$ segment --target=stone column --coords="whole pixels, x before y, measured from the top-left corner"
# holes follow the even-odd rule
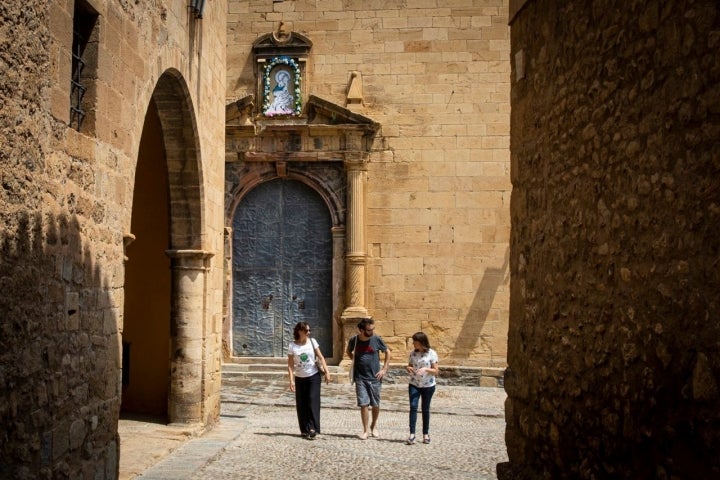
[[[344,350],[348,340],[351,336],[357,333],[357,324],[360,318],[364,318],[369,316],[366,306],[366,294],[365,289],[366,275],[365,200],[367,169],[366,164],[360,159],[346,159],[345,166],[346,166],[348,186],[347,191],[348,210],[347,221],[346,286],[346,305],[341,317],[343,348],[342,365],[350,363],[345,357]]]
[[[365,197],[367,170],[365,163],[361,161],[345,160],[348,185],[347,191],[348,211],[347,221],[346,286],[346,305],[342,315],[343,318],[353,318],[364,317],[368,315],[365,303],[365,286],[366,264],[365,239]]]
[[[168,408],[169,422],[174,423],[196,423],[202,421],[202,415],[204,376],[203,352],[205,313],[206,275],[208,269],[207,262],[214,254],[201,250],[167,250],[167,255],[171,258],[172,280],[171,331],[171,379]]]

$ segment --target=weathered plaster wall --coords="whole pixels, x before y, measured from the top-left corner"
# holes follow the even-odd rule
[[[89,0],[100,15],[95,107],[91,129],[80,133],[68,127],[69,110],[73,1],[24,0],[0,3],[0,300],[0,478],[117,478],[119,449],[117,427],[120,398],[120,349],[123,303],[123,234],[129,231],[135,162],[147,106],[158,78],[169,68],[175,69],[188,85],[189,102],[198,126],[196,134],[202,152],[203,190],[203,248],[222,252],[223,131],[225,78],[225,1],[208,2],[204,20],[192,25],[185,2],[140,2]],[[222,266],[210,269],[207,361],[207,410],[216,415],[219,402],[219,345]]]
[[[540,0],[528,2],[511,23],[512,51],[512,180],[511,293],[508,370],[505,385],[508,394],[506,438],[510,463],[517,471],[499,478],[518,478],[523,469],[528,478],[666,478],[685,479],[714,478],[720,475],[720,343],[718,258],[720,241],[720,8],[716,1],[570,1]]]
[[[335,0],[269,2],[230,0],[228,24],[228,103],[254,93],[256,82],[250,46],[260,36],[277,30],[281,21],[287,29],[305,35],[312,43],[306,77],[308,93],[344,107],[352,71],[361,72],[363,107],[355,111],[383,125],[368,164],[366,208],[367,310],[377,322],[377,330],[395,352],[394,361],[405,362],[412,333],[424,329],[446,365],[505,366],[508,306],[509,176],[509,30],[507,24],[508,0],[460,0],[441,2]]]

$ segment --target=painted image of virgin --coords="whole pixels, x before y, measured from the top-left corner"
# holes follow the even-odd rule
[[[275,75],[275,82],[276,84],[272,91],[273,100],[266,112],[267,115],[292,114],[293,112],[293,97],[290,91],[289,86],[291,82],[291,75],[287,70],[281,69]]]

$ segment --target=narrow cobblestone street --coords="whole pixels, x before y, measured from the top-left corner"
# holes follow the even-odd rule
[[[379,437],[363,441],[357,438],[360,428],[360,415],[355,403],[354,388],[347,384],[323,385],[322,433],[314,442],[301,438],[297,429],[293,398],[284,381],[236,379],[224,382],[222,394],[222,414],[219,424],[205,435],[195,436],[191,429],[125,420],[121,420],[121,479],[140,478],[150,480],[211,479],[298,479],[310,476],[320,479],[349,479],[370,477],[468,479],[496,479],[495,464],[507,460],[504,438],[504,390],[499,388],[439,386],[433,399],[431,422],[431,443],[408,446],[404,443],[408,434],[407,385],[387,384],[383,386],[382,410],[379,422]]]

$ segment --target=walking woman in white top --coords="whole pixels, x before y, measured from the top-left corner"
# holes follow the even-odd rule
[[[423,443],[430,444],[429,428],[430,422],[430,403],[436,387],[436,376],[439,372],[437,354],[430,346],[427,336],[422,332],[417,332],[412,337],[414,349],[410,354],[406,370],[409,375],[409,385],[408,389],[410,406],[409,421],[410,434],[406,442],[409,446],[415,443],[415,437],[418,407],[420,400],[422,400],[422,423]]]
[[[288,367],[290,386],[290,390],[295,393],[296,408],[299,427],[302,437],[312,440],[320,433],[321,379],[321,373],[316,364],[316,358],[323,368],[326,384],[330,378],[329,373],[325,359],[321,352],[317,341],[310,337],[310,325],[305,322],[298,322],[294,328],[294,341],[289,344],[288,353]]]

